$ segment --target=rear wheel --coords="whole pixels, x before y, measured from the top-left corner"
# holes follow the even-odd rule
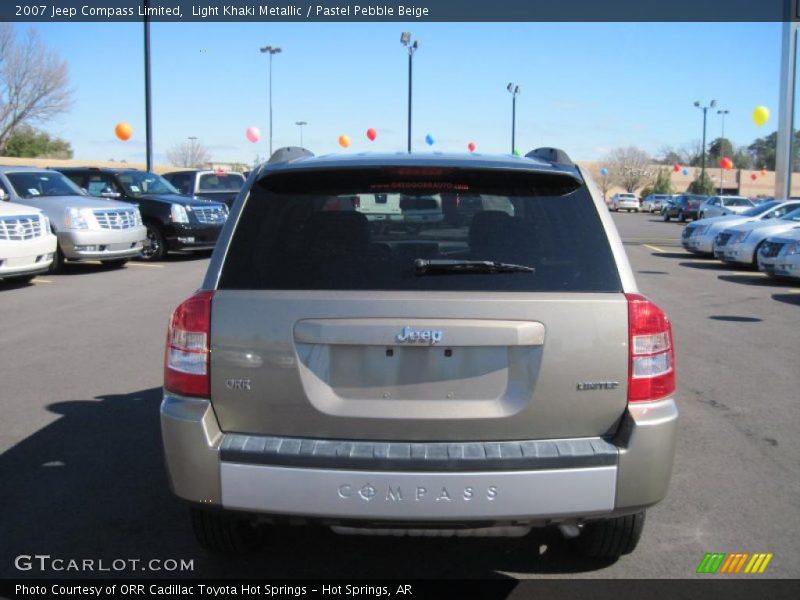
[[[678,218],[681,223],[685,223],[686,221],[686,217],[685,213],[681,210],[678,214]]]
[[[581,535],[573,541],[576,551],[582,555],[591,558],[617,559],[622,555],[634,552],[642,533],[645,520],[645,510],[636,514],[588,523],[583,526]]]
[[[198,509],[191,509],[191,516],[192,526],[197,542],[204,548],[218,554],[235,555],[243,554],[255,549],[258,545],[259,540],[256,529],[252,521],[243,517],[219,511],[209,511]]]
[[[662,220],[665,222],[669,222],[670,220],[670,218],[667,212],[663,212],[662,215]]]

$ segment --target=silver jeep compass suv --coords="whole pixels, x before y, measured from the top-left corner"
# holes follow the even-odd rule
[[[561,151],[545,147],[525,157],[397,154],[314,157],[302,149],[288,147],[251,174],[222,233],[201,290],[175,309],[168,328],[161,423],[167,465],[174,493],[191,503],[192,520],[199,543],[219,552],[245,551],[257,540],[258,525],[287,521],[321,523],[343,534],[524,535],[531,527],[556,526],[587,556],[612,558],[634,550],[642,531],[645,509],[665,497],[673,462],[676,420],[674,351],[669,319],[656,305],[638,293],[621,241],[595,184]],[[449,218],[406,224],[399,220],[375,225],[359,209],[397,196],[423,198]]]

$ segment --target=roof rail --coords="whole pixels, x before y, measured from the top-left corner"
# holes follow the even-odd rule
[[[280,148],[274,152],[267,162],[269,164],[284,163],[303,158],[313,157],[315,155],[305,148],[293,146]]]
[[[526,155],[526,158],[536,158],[548,162],[557,164],[574,165],[573,161],[570,158],[565,151],[557,148],[547,147],[542,147],[533,150]]]

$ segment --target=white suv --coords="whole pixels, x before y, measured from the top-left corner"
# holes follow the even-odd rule
[[[38,209],[6,201],[9,195],[0,183],[0,279],[21,282],[27,282],[34,278],[36,274],[47,270],[52,262],[56,247],[56,237],[52,234],[48,218]]]

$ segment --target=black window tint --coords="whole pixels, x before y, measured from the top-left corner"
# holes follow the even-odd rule
[[[312,174],[283,174],[256,182],[239,219],[220,275],[220,289],[472,291],[582,291],[609,292],[622,290],[616,265],[597,211],[587,189],[570,177],[497,172],[461,171],[438,178],[398,182],[375,176],[372,172],[344,174],[334,171],[321,178]],[[534,273],[416,275],[415,259],[432,259],[501,261],[535,267]],[[385,211],[360,212],[377,204],[387,207]]]

